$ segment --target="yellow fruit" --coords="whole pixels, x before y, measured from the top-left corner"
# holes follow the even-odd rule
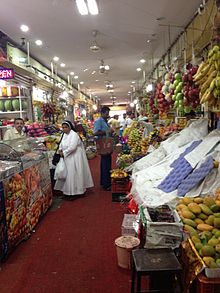
[[[194,222],[198,225],[199,224],[203,224],[205,222],[201,219],[198,218],[194,219]]]
[[[203,204],[199,204],[200,207],[203,213],[207,214],[205,215],[209,215],[213,214],[213,213],[209,207],[207,205]]]
[[[197,243],[201,243],[201,241],[197,236],[193,235],[191,238],[193,243],[196,244]]]
[[[184,209],[188,209],[188,207],[184,204],[180,204],[176,206],[176,210],[178,211]]]
[[[209,208],[215,213],[220,212],[220,206],[216,204],[214,204]]]
[[[201,249],[202,255],[205,256],[214,256],[215,254],[215,250],[212,246],[208,245],[204,245]]]
[[[203,246],[201,242],[198,242],[194,244],[197,251],[200,251]]]
[[[198,215],[198,219],[199,218],[203,220],[205,220],[209,217],[203,213],[202,213]]]
[[[197,227],[197,224],[192,220],[187,218],[183,218],[183,219],[184,224],[186,224],[195,228]]]
[[[205,256],[204,258],[203,256],[203,260],[207,267],[208,266],[209,268],[210,263],[215,261],[214,258],[213,258],[209,256]]]
[[[215,248],[216,252],[220,253],[220,243],[218,244],[217,244]]]
[[[208,217],[209,218],[205,220],[205,223],[209,225],[213,226],[215,217],[214,215],[211,215]]]
[[[209,207],[210,207],[215,204],[215,202],[214,198],[210,197],[205,197],[203,201],[203,203]]]
[[[193,212],[195,214],[200,214],[201,212],[201,208],[197,203],[193,202],[194,203],[189,203],[188,206],[189,210]]]
[[[203,203],[203,198],[199,197],[195,198],[194,197],[194,202],[200,204],[198,203]]]
[[[213,226],[206,224],[198,224],[197,227],[198,230],[203,231],[212,231],[213,227]]]
[[[181,211],[183,217],[189,219],[195,219],[196,218],[194,214],[193,213],[189,211],[184,209],[184,210]]]
[[[214,247],[219,243],[219,240],[215,238],[211,238],[208,242],[208,244]]]
[[[220,229],[220,218],[214,218],[214,227]]]
[[[188,204],[193,202],[193,198],[187,197],[185,197],[181,200],[183,200],[183,204],[184,202],[187,206]]]
[[[190,236],[194,236],[193,235],[198,237],[197,231],[192,227],[186,224],[184,226],[184,230],[188,232],[189,232]]]

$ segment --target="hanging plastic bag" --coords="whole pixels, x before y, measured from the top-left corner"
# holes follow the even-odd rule
[[[67,170],[65,162],[63,158],[61,158],[56,167],[54,177],[55,180],[65,180],[67,176]]]

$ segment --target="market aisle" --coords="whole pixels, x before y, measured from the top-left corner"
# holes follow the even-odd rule
[[[77,199],[73,201],[62,201],[60,208],[50,210],[36,227],[36,231],[28,241],[21,244],[12,254],[7,261],[2,267],[0,274],[0,293],[6,293],[99,293],[125,293],[130,292],[130,272],[117,267],[116,251],[114,245],[114,239],[120,235],[122,219],[125,212],[119,203],[112,203],[111,198],[111,192],[102,191],[99,186],[99,157],[90,161],[91,168],[96,188],[85,197]]]

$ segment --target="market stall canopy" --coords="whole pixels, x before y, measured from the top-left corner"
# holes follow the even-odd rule
[[[166,51],[169,46],[183,30],[193,17],[202,1],[200,0],[188,1],[178,0],[140,0],[136,1],[130,0],[103,0],[98,2],[100,13],[95,16],[81,16],[78,12],[74,0],[49,0],[27,1],[7,0],[0,12],[0,29],[18,44],[25,48],[26,42],[30,41],[30,54],[49,67],[54,56],[59,56],[58,73],[66,79],[69,72],[74,72],[78,79],[72,79],[75,85],[80,84],[80,89],[101,99],[101,103],[110,103],[112,94],[117,97],[117,103],[130,100],[128,93],[131,89],[131,82],[135,81],[133,85],[137,88],[139,82],[143,76],[143,72],[136,71],[137,67],[142,67],[146,69],[146,73],[150,72],[152,68]],[[105,86],[107,81],[111,81],[114,86],[114,93],[109,93]],[[28,25],[30,29],[27,33],[20,32],[20,27],[23,23]],[[109,65],[110,69],[106,71],[100,70],[100,65]],[[42,46],[35,46],[36,39],[42,40]],[[143,58],[147,60],[144,65],[138,62]],[[96,43],[98,50],[94,50],[94,40]],[[66,67],[60,67],[60,63],[65,63]]]

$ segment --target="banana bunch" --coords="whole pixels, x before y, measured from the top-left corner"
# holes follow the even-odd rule
[[[148,149],[148,139],[144,138],[143,138],[141,142],[141,152],[144,154],[146,154]]]
[[[202,62],[199,67],[196,74],[193,76],[193,80],[195,84],[199,86],[200,92],[200,103],[202,103],[209,102],[209,103],[213,102],[213,100],[220,98],[220,48],[217,44],[208,52],[208,56],[207,60]]]
[[[142,134],[140,132],[137,128],[136,128],[132,129],[132,130],[129,135],[128,142],[129,147],[132,149],[139,145],[140,147],[140,142],[142,138]]]

